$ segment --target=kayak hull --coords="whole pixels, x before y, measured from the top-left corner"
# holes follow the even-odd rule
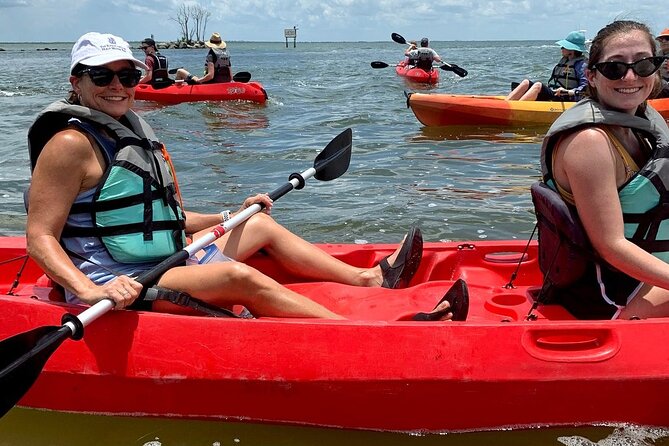
[[[407,66],[404,62],[400,62],[395,68],[397,74],[413,82],[431,84],[436,84],[439,80],[439,72],[437,69],[433,69],[429,72],[417,67]]]
[[[264,103],[267,99],[267,94],[262,85],[257,82],[250,82],[246,83],[234,82],[189,85],[184,82],[175,83],[167,87],[159,89],[154,89],[150,84],[141,84],[136,87],[135,94],[135,99],[140,100],[152,101],[167,104],[176,104],[186,102],[211,101],[229,101],[234,100],[249,101],[259,103]]]
[[[402,291],[352,287],[325,283],[297,283],[294,277],[260,257],[250,262],[296,290],[356,319],[344,321],[266,318],[246,320],[121,311],[109,313],[87,327],[82,341],[66,340],[50,358],[36,382],[19,403],[23,407],[93,414],[263,422],[394,431],[436,432],[609,423],[632,423],[655,426],[669,426],[669,415],[664,409],[669,388],[666,346],[669,342],[669,321],[665,319],[634,321],[577,321],[557,305],[540,305],[532,322],[524,320],[541,280],[537,265],[535,242],[524,255],[524,241],[459,243],[426,243],[423,262],[411,287]],[[38,268],[30,261],[12,295],[7,294],[22,259],[0,268],[0,340],[42,325],[59,325],[63,313],[81,311],[83,307],[50,301]],[[458,277],[470,284],[470,315],[467,322],[415,322],[407,320],[413,311],[428,311]],[[391,245],[318,245],[343,260],[361,266],[373,265],[396,247]],[[22,238],[0,238],[0,262],[23,255],[25,245]],[[521,259],[521,266],[512,286],[506,286]]]
[[[408,99],[408,105],[412,110],[418,120],[425,126],[493,126],[526,127],[538,126],[547,127],[554,122],[561,113],[575,104],[574,102],[530,101],[508,101],[502,96],[432,94],[412,93]],[[655,99],[648,102],[669,120],[669,99]]]

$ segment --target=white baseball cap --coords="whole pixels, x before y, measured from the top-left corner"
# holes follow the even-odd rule
[[[134,57],[128,43],[121,38],[110,34],[105,34],[94,32],[89,32],[80,37],[74,45],[71,52],[71,73],[75,66],[80,63],[90,66],[100,66],[112,62],[122,60],[127,60],[133,62],[136,68],[149,69],[144,63]]]

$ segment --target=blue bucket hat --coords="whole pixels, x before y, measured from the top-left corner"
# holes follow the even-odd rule
[[[585,33],[582,31],[571,31],[565,39],[554,42],[558,45],[568,50],[578,51],[582,53],[586,52],[585,41]]]

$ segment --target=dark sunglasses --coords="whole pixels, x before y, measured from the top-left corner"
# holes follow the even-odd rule
[[[641,59],[632,63],[616,62],[602,62],[592,65],[591,69],[599,71],[603,76],[610,80],[618,80],[623,78],[630,68],[637,76],[644,77],[648,77],[657,71],[666,59],[664,56],[656,56]]]
[[[145,50],[149,48],[148,46],[141,46],[140,48],[141,50]]]
[[[80,72],[80,75],[87,73],[94,84],[99,87],[108,86],[113,81],[114,76],[118,76],[120,83],[126,88],[131,88],[137,86],[142,75],[141,70],[127,68],[116,72],[106,67],[90,67]]]

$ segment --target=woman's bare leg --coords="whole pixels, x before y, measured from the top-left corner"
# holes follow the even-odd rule
[[[530,81],[526,79],[524,79],[524,80],[520,82],[518,86],[506,97],[506,100],[519,100],[527,91],[530,86]]]
[[[669,316],[669,290],[648,285],[644,285],[637,295],[632,300],[621,312],[618,317],[620,319],[629,319],[632,317],[642,318],[665,317]]]
[[[262,250],[292,273],[309,280],[328,281],[357,286],[380,286],[383,281],[381,269],[378,265],[372,268],[360,268],[352,266],[333,257],[314,245],[304,240],[277,223],[268,215],[260,213],[255,215],[216,242],[219,248],[225,255],[242,262],[258,251]],[[401,246],[388,258],[389,265],[393,265],[399,253]],[[208,230],[195,235],[196,238]]]
[[[535,82],[527,91],[519,100],[522,101],[535,101],[540,93],[542,88],[542,84],[539,82]]]
[[[284,287],[275,281],[249,266],[238,262],[222,262],[218,263],[177,267],[165,273],[158,282],[159,286],[183,292],[216,306],[229,308],[233,305],[244,305],[255,317],[307,317],[341,319],[345,319],[315,302]],[[153,308],[157,311],[179,312],[180,307],[165,301],[156,301]]]

